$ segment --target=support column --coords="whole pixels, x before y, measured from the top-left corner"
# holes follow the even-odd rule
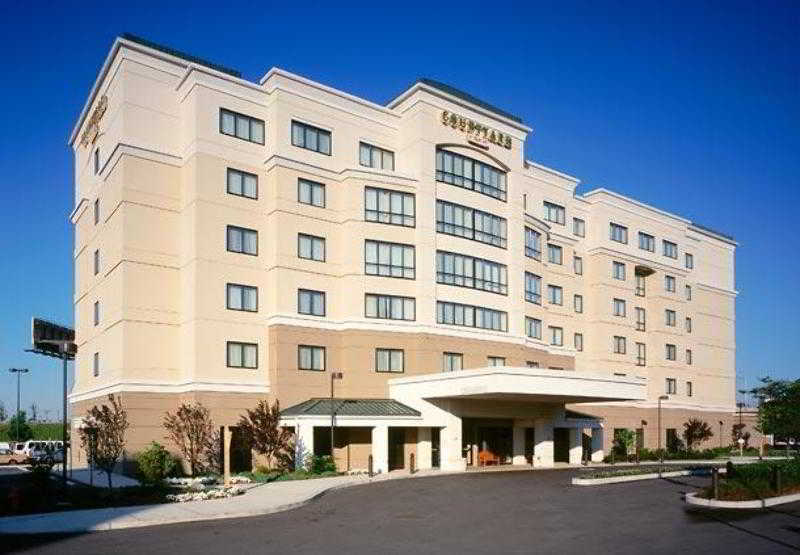
[[[534,467],[546,468],[554,466],[553,424],[552,420],[538,419],[535,423]]]
[[[604,440],[604,429],[599,427],[597,428],[592,428],[591,443],[591,462],[602,462],[604,457],[604,452],[603,448]]]
[[[451,471],[462,471],[466,469],[466,461],[462,452],[462,419],[449,412],[447,414],[447,425],[441,429],[440,436],[440,460],[442,470]],[[442,406],[443,410],[450,408]]]
[[[225,488],[230,486],[230,460],[232,436],[231,431],[229,426],[223,426],[223,447],[224,451],[223,454],[224,468],[223,473],[224,479],[223,479]]]
[[[295,465],[297,469],[305,468],[308,456],[314,454],[314,426],[310,424],[302,424],[298,422],[295,427],[296,433],[295,456]]]
[[[430,427],[421,427],[417,429],[417,468],[421,470],[432,468],[432,433]]]
[[[526,465],[527,462],[525,456],[525,427],[522,427],[519,422],[515,422],[512,432],[513,443],[512,448],[512,463],[515,465]]]
[[[384,473],[388,472],[388,425],[377,425],[372,428],[371,449],[373,460],[373,473]]]
[[[582,463],[583,446],[582,448],[582,434],[583,430],[580,428],[569,428],[569,464],[577,465]]]

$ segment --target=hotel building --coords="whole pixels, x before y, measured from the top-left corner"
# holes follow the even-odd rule
[[[414,453],[417,467],[459,468],[491,462],[541,465],[603,458],[619,428],[636,429],[640,446],[666,445],[689,417],[700,416],[728,439],[735,420],[735,240],[689,220],[602,188],[577,195],[578,179],[524,158],[524,144],[531,130],[522,119],[449,86],[422,78],[383,106],[273,67],[257,84],[231,70],[125,34],[114,42],[69,140],[75,159],[75,320],[78,351],[70,400],[73,422],[110,392],[121,396],[131,422],[127,448],[134,453],[152,440],[164,441],[162,415],[184,401],[200,401],[211,410],[216,425],[234,426],[240,414],[264,398],[280,402],[285,425],[295,429],[299,452],[330,453],[331,406],[336,418],[335,456],[341,469],[365,468],[371,453],[376,471],[404,468]]]

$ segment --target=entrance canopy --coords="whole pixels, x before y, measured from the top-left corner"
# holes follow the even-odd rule
[[[646,379],[634,378],[584,372],[500,366],[480,369],[437,373],[389,380],[390,396],[396,399],[418,398],[423,399],[457,399],[462,398],[496,400],[513,400],[549,403],[572,403],[646,400]]]

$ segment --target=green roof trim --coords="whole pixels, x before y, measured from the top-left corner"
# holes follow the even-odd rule
[[[413,84],[422,83],[465,101],[476,105],[489,111],[523,125],[522,118],[512,114],[459,89],[436,80],[428,78],[421,77]]]
[[[421,416],[420,412],[397,401],[390,399],[335,399],[333,401],[334,414],[338,416],[382,416],[387,417],[410,416],[416,417]],[[311,399],[285,409],[281,411],[281,417],[306,416],[331,416],[331,398],[312,398]]]
[[[181,58],[189,62],[199,64],[232,76],[238,78],[242,78],[242,74],[238,71],[183,52],[142,38],[136,35],[129,33],[124,33],[120,36],[122,38],[176,57]]]

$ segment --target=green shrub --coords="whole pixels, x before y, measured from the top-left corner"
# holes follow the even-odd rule
[[[306,460],[306,468],[308,473],[317,475],[331,472],[335,473],[337,471],[334,459],[330,456],[325,456],[309,455]]]
[[[162,484],[164,479],[175,474],[179,466],[174,456],[170,453],[159,443],[153,441],[148,447],[137,455],[137,460],[140,480],[144,483],[150,485],[158,485]]]

